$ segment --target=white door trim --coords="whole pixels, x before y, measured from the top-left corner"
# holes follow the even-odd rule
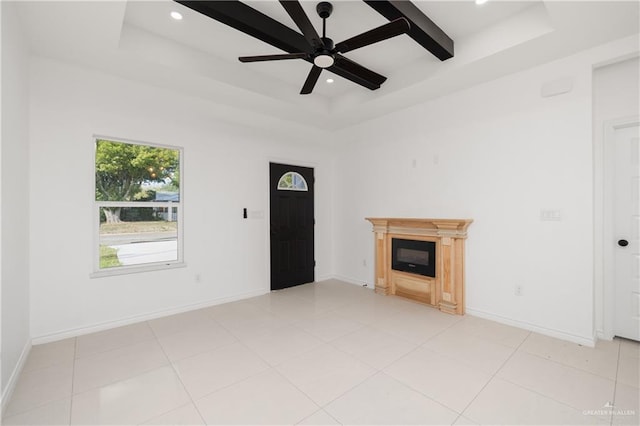
[[[594,278],[595,324],[596,334],[599,339],[610,340],[614,337],[614,321],[615,297],[613,260],[615,247],[610,243],[615,237],[613,231],[613,144],[616,130],[640,125],[640,116],[632,116],[605,121],[601,129],[596,129],[594,140]]]

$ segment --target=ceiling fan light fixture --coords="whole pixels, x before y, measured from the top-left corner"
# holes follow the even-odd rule
[[[316,56],[313,61],[315,65],[321,68],[328,68],[334,65],[334,58],[330,55],[325,54],[321,54],[321,55]]]
[[[176,11],[172,11],[170,14],[171,17],[175,20],[182,20],[183,18],[182,14]]]
[[[325,81],[329,84],[330,84],[334,82],[334,79],[330,78],[329,78]]]

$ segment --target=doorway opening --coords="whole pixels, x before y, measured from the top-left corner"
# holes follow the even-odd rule
[[[617,190],[615,181],[621,178],[616,162],[616,152],[628,151],[623,161],[628,171],[638,168],[630,162],[638,159],[632,148],[634,137],[629,136],[640,124],[639,74],[640,62],[637,55],[629,55],[594,66],[592,99],[594,155],[594,330],[598,338],[610,340],[617,335],[622,337],[626,335],[618,326],[617,313],[621,304],[630,313],[635,311],[638,315],[628,315],[637,332],[640,322],[640,311],[632,305],[634,297],[632,293],[640,293],[640,287],[634,292],[629,290],[623,301],[618,293],[621,288],[618,281],[623,281],[623,287],[631,290],[640,283],[635,277],[640,269],[640,263],[633,263],[632,257],[625,261],[618,258],[620,254],[632,254],[640,243],[631,244],[631,239],[637,231],[634,217],[638,217],[638,188],[633,192],[634,183],[631,175],[623,179],[629,183],[625,191]],[[630,196],[635,195],[636,201],[627,200],[627,208],[618,206],[621,191]],[[617,273],[618,269],[625,271],[629,279],[624,279]],[[629,240],[630,244],[624,247],[618,244],[619,240]]]
[[[603,185],[603,224],[601,241],[603,258],[602,263],[604,328],[602,337],[608,339],[617,336],[640,341],[640,117],[611,121],[606,124],[603,139],[604,168]]]

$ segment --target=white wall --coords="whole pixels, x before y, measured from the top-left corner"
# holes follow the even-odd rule
[[[591,113],[591,68],[594,63],[638,50],[636,38],[630,38],[413,107],[330,135],[334,151],[319,143],[325,135],[282,121],[261,129],[251,127],[255,117],[245,112],[247,127],[221,121],[220,106],[198,99],[78,67],[40,58],[32,59],[30,132],[31,336],[42,342],[199,305],[265,292],[268,288],[268,163],[270,159],[316,167],[316,278],[336,277],[372,284],[373,275],[373,237],[366,216],[473,217],[467,248],[467,311],[588,344],[593,336],[593,187]],[[181,146],[185,148],[185,269],[92,279],[93,134]],[[552,98],[540,98],[540,85],[567,75],[573,80],[572,92]],[[561,209],[562,222],[540,222],[541,209]],[[242,207],[266,212],[264,220],[241,220]],[[514,285],[522,285],[523,296],[514,296]]]
[[[344,130],[337,137],[334,235],[336,274],[351,281],[373,283],[373,234],[365,217],[397,217],[472,218],[467,244],[466,283],[467,312],[587,344],[593,343],[593,157],[591,103],[591,66],[599,61],[638,50],[636,38],[629,38],[567,58],[493,81]],[[545,98],[541,97],[541,85],[565,77],[573,81],[571,93]],[[540,221],[540,209],[561,210],[562,221]],[[522,296],[514,295],[515,285],[522,286]]]
[[[287,122],[273,122],[270,129],[251,128],[254,117],[244,111],[235,111],[246,118],[246,126],[226,124],[215,117],[218,106],[198,99],[89,70],[35,57],[32,64],[30,156],[31,160],[30,188],[31,202],[31,333],[37,342],[94,330],[169,311],[269,291],[268,164],[271,160],[314,166],[316,176],[316,278],[330,277],[331,273],[331,164],[328,149],[308,135],[322,136],[321,132],[304,132]],[[93,210],[93,138],[95,134],[184,147],[184,169],[182,175],[185,225],[184,254],[188,267],[162,271],[92,279]],[[264,211],[264,219],[242,219],[243,207]],[[202,283],[195,283],[196,274],[201,275]]]
[[[29,240],[28,217],[28,182],[29,178],[28,147],[29,124],[28,119],[29,57],[25,38],[21,32],[13,3],[1,1],[2,17],[1,33],[2,47],[2,108],[1,155],[0,177],[2,198],[1,211],[1,291],[2,295],[1,318],[2,377],[1,386],[4,402],[11,381],[22,356],[30,348],[29,321],[29,267],[28,260]]]

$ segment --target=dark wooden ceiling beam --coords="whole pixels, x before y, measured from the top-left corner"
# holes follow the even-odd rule
[[[289,53],[310,52],[311,48],[304,36],[270,17],[237,0],[231,1],[190,1],[174,0],[178,3],[242,32]],[[224,39],[211,42],[224,42]]]
[[[454,56],[454,42],[450,37],[409,0],[365,0],[363,1],[390,21],[402,17],[406,18],[409,22],[411,26],[408,35],[439,59],[443,61]]]

